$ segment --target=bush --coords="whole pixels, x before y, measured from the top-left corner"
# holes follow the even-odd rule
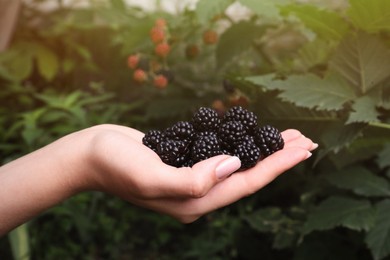
[[[88,259],[111,258],[134,259],[390,259],[390,222],[387,217],[390,212],[390,23],[388,17],[390,5],[386,0],[352,0],[348,2],[314,1],[299,4],[293,1],[199,0],[195,9],[185,9],[176,15],[159,10],[149,13],[113,0],[84,9],[70,9],[63,6],[50,12],[43,12],[32,5],[23,7],[17,30],[10,48],[0,55],[1,98],[0,121],[9,127],[1,129],[1,156],[3,163],[42,146],[67,133],[99,123],[117,123],[145,130],[165,127],[175,121],[188,118],[198,106],[210,106],[222,111],[233,105],[245,106],[256,112],[263,123],[271,123],[281,129],[296,128],[321,144],[313,159],[299,165],[254,195],[208,215],[193,224],[182,225],[167,217],[132,206],[121,200],[99,193],[81,194],[59,205],[31,221],[28,226],[31,259]],[[232,8],[247,7],[245,19],[230,15]],[[11,256],[8,242],[4,237],[0,242],[0,247]],[[154,80],[159,75],[167,79],[167,84],[156,84]],[[143,71],[142,77],[133,75],[138,69]]]

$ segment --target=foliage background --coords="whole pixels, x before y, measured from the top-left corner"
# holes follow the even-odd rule
[[[389,259],[390,251],[390,112],[390,2],[385,0],[314,1],[272,0],[257,1],[199,0],[194,8],[185,8],[173,14],[158,8],[152,12],[129,6],[121,0],[93,1],[85,8],[73,8],[63,5],[47,12],[37,7],[46,0],[37,0],[23,5],[10,49],[0,54],[0,123],[0,159],[5,163],[42,146],[67,133],[99,123],[116,123],[144,130],[161,129],[179,120],[187,120],[195,109],[202,105],[223,109],[236,104],[245,106],[259,115],[262,124],[270,123],[282,129],[295,127],[319,143],[321,148],[312,159],[294,168],[254,195],[204,217],[195,223],[183,225],[167,217],[139,208],[102,193],[84,193],[64,202],[0,239],[1,259],[11,259],[21,255],[26,259],[330,259]],[[133,71],[126,66],[127,56],[140,52],[148,61],[158,61],[171,78],[166,89],[156,89],[150,80],[141,85],[132,80]],[[158,17],[168,21],[171,52],[165,60],[154,55],[149,32]],[[220,37],[216,44],[203,44],[202,33],[209,29],[216,31]],[[230,15],[232,6],[246,11],[242,17]],[[199,54],[190,57],[186,51],[189,45],[196,45]]]

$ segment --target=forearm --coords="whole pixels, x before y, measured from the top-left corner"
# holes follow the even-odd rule
[[[74,138],[77,133],[65,137],[34,152],[9,163],[0,168],[0,236],[19,225],[51,207],[70,197],[80,191],[87,188],[86,171],[88,171],[85,166],[87,143],[87,138],[80,142],[80,138]]]

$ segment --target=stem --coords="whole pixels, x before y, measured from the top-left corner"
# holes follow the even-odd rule
[[[377,122],[371,122],[370,121],[369,126],[375,127],[389,129],[390,131],[390,124]]]

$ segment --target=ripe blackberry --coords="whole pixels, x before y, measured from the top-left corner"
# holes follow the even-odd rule
[[[157,147],[159,143],[165,139],[165,136],[163,132],[159,130],[149,130],[145,135],[142,140],[142,143],[157,153]]]
[[[254,142],[250,141],[245,141],[236,146],[234,150],[234,155],[241,159],[241,165],[240,170],[247,169],[253,167],[253,165],[254,167],[261,157],[261,151],[260,149]]]
[[[215,135],[205,135],[207,136],[202,136],[197,139],[193,144],[192,148],[191,149],[191,159],[192,159],[194,163],[204,160],[217,155],[222,154],[222,152],[218,139]]]
[[[258,118],[257,117],[254,113],[240,106],[235,106],[226,111],[226,112],[223,119],[224,122],[231,121],[237,121],[241,122],[247,131],[248,133],[252,133],[254,129],[258,124],[257,123]]]
[[[220,119],[218,113],[214,110],[210,108],[202,107],[193,115],[192,122],[195,129],[195,130],[200,132],[203,131],[212,131],[218,129],[218,128],[220,124]]]
[[[187,161],[189,153],[188,147],[186,143],[184,141],[167,139],[167,140],[162,141],[158,144],[157,149],[157,153],[163,162],[169,165],[177,167],[180,167]]]
[[[170,139],[177,140],[182,140],[182,141],[186,140],[190,140],[192,139],[194,134],[195,134],[193,125],[189,122],[185,121],[179,121],[165,131],[165,135]]]
[[[255,140],[253,136],[251,135],[244,135],[240,142],[235,145],[239,145],[240,143],[249,142],[255,143]]]
[[[229,121],[222,124],[218,132],[218,136],[221,141],[223,148],[232,151],[234,148],[235,144],[239,143],[243,140],[242,139],[246,134],[244,127],[241,122],[235,121]]]
[[[201,132],[196,132],[194,136],[194,138],[195,140],[201,137],[206,136],[213,136],[217,137],[217,132],[211,131],[203,131]]]
[[[270,155],[279,150],[283,149],[284,145],[284,141],[278,129],[272,126],[268,125],[261,127],[257,127],[254,133],[255,142],[260,149],[262,154],[262,159]]]

